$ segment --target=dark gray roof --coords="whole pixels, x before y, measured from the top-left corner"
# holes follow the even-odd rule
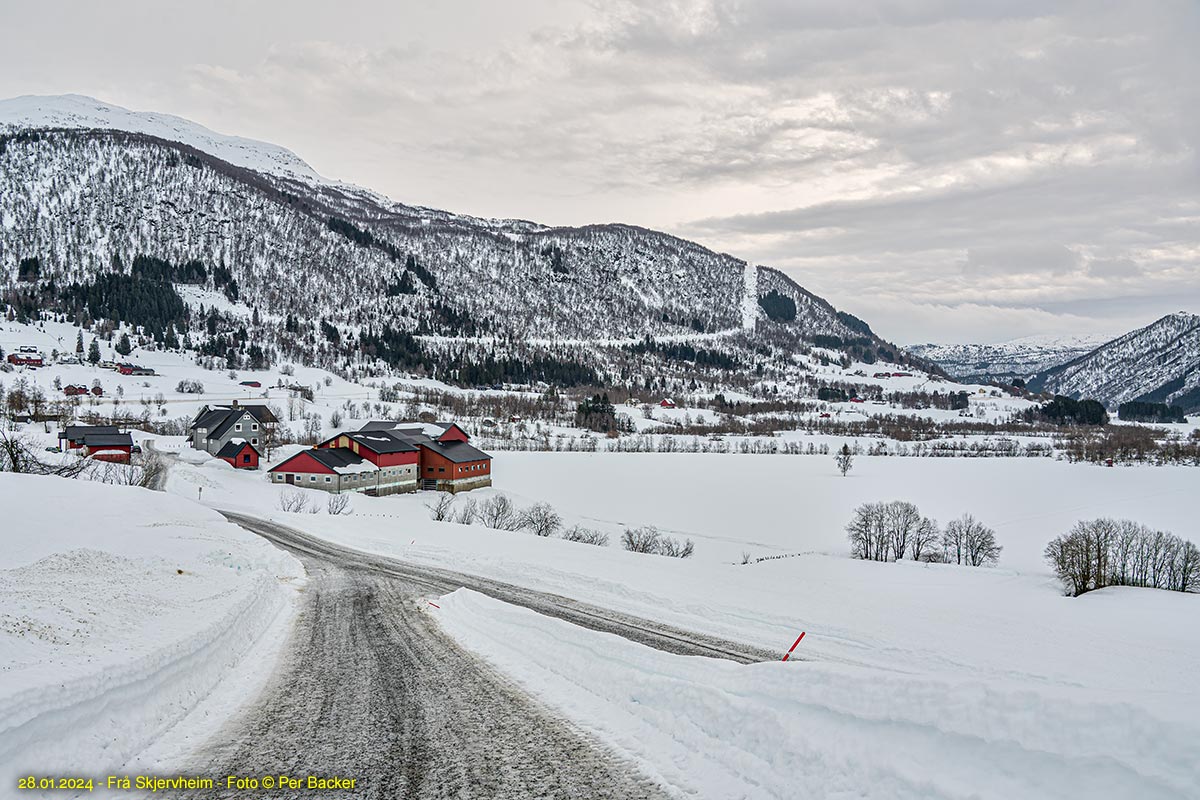
[[[373,420],[365,423],[359,430],[364,431],[392,430],[400,424],[396,421],[392,420]]]
[[[257,448],[245,440],[232,439],[224,445],[216,455],[220,458],[230,458],[235,456],[245,447],[249,447],[257,452]]]
[[[253,417],[255,415],[248,408],[239,407],[237,408],[219,408],[213,409],[201,415],[193,425],[193,428],[205,428],[208,432],[204,435],[208,439],[218,439],[228,432],[233,425],[248,413]]]
[[[85,433],[82,437],[83,444],[87,447],[109,447],[132,446],[133,442],[129,433],[113,433],[104,432],[100,433]]]
[[[341,467],[353,466],[363,463],[365,459],[358,455],[348,448],[318,448],[305,451],[316,460],[324,465],[335,469]]]
[[[426,447],[455,463],[463,463],[492,459],[490,455],[465,442],[454,441],[446,442],[436,440],[421,434],[406,437],[415,442]]]
[[[338,435],[344,435],[357,442],[362,446],[380,454],[387,454],[403,452],[414,452],[418,450],[417,446],[406,438],[395,434],[395,432],[383,430],[352,432]]]
[[[75,442],[81,440],[86,434],[112,434],[119,433],[118,426],[106,425],[92,426],[75,425],[67,426],[60,434],[60,438],[65,438]]]

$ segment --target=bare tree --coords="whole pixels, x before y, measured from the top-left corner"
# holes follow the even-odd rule
[[[519,526],[519,521],[510,500],[504,494],[497,494],[480,504],[479,515],[481,522],[488,527],[503,530],[516,530]]]
[[[286,512],[297,513],[302,513],[308,510],[309,506],[309,499],[307,494],[303,490],[295,489],[286,489],[281,492],[279,499],[279,505],[280,509]]]
[[[865,503],[854,510],[854,514],[846,529],[851,548],[851,555],[855,558],[880,561],[899,560],[905,557],[906,553],[915,560],[931,558],[938,531],[936,522],[921,515],[915,505],[902,501]]]
[[[976,566],[993,565],[997,562],[1002,548],[996,542],[994,531],[977,520],[970,513],[948,523],[942,537],[943,559],[949,563]]]
[[[656,552],[660,535],[655,526],[643,526],[636,528],[626,528],[622,535],[621,542],[624,549],[631,552],[644,553],[652,553]]]
[[[475,523],[478,518],[478,510],[476,500],[471,497],[467,497],[459,508],[459,512],[453,521],[463,525],[471,525]]]
[[[621,541],[624,549],[633,552],[652,554],[681,558],[689,558],[694,552],[694,542],[689,539],[684,542],[669,536],[662,535],[654,526],[644,526],[636,528],[625,528]]]
[[[575,525],[564,530],[561,535],[564,540],[600,546],[607,546],[609,541],[608,534],[598,530],[587,528],[579,525]]]
[[[853,464],[853,454],[848,444],[844,444],[840,451],[835,455],[835,462],[842,476],[845,477]]]
[[[77,477],[93,463],[90,459],[66,458],[55,464],[48,464],[41,461],[27,438],[19,433],[0,430],[0,472],[8,472],[57,476],[72,478]]]
[[[445,493],[439,493],[435,502],[431,504],[426,502],[426,508],[431,512],[431,518],[435,521],[447,521],[450,517],[454,500],[453,494]]]
[[[348,494],[331,494],[327,501],[327,513],[331,515],[338,515],[351,513],[349,506],[350,499]]]
[[[520,514],[520,527],[528,530],[538,536],[545,537],[553,536],[561,527],[563,518],[547,503],[541,502],[524,509]]]

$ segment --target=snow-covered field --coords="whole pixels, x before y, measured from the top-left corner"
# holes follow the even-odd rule
[[[608,548],[429,520],[429,494],[354,499],[351,516],[278,512],[276,491],[261,479],[209,463],[176,466],[167,490],[190,498],[204,484],[204,501],[247,510],[361,549],[501,579],[783,652],[803,630],[798,662],[743,667],[653,652],[465,593],[447,598],[439,617],[449,632],[560,711],[690,797],[885,796],[1062,797],[1073,784],[1095,797],[1127,797],[1136,779],[1147,797],[1185,795],[1200,777],[1200,694],[1193,677],[1200,658],[1199,596],[1138,589],[1110,589],[1067,599],[1040,557],[1046,542],[1081,518],[1121,515],[1195,539],[1191,507],[1195,475],[1187,468],[1101,468],[1041,459],[908,459],[860,457],[846,479],[838,475],[829,457],[666,454],[499,453],[494,463],[496,488],[469,494],[478,500],[503,491],[520,506],[544,499],[566,518],[613,534]],[[909,499],[943,522],[968,510],[996,529],[1004,551],[998,569],[850,560],[842,528],[857,503]],[[621,526],[647,524],[696,540],[696,556],[686,561],[623,552],[616,543]],[[742,565],[741,552],[780,558]]]
[[[84,481],[0,473],[4,518],[0,531],[0,784],[0,797],[13,796],[17,774],[72,774],[81,769],[113,769],[138,758],[167,759],[199,740],[244,698],[220,689],[225,683],[254,688],[244,666],[248,656],[257,662],[259,675],[266,675],[290,622],[303,571],[299,562],[205,508],[166,494]]]

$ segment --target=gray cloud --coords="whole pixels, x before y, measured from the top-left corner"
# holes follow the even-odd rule
[[[768,0],[542,0],[519,7],[465,0],[437,4],[357,3],[344,12],[316,2],[235,4],[222,0],[182,31],[148,2],[121,0],[100,10],[81,1],[69,15],[33,6],[8,11],[0,39],[2,93],[84,91],[127,105],[183,114],[213,127],[288,145],[325,174],[370,186],[400,200],[484,215],[520,217],[556,224],[626,221],[679,233],[718,249],[783,268],[805,285],[863,316],[893,338],[999,338],[1089,325],[1102,330],[1197,299],[1200,96],[1200,8],[1190,0],[1039,2]],[[36,43],[52,28],[61,54],[46,61]]]

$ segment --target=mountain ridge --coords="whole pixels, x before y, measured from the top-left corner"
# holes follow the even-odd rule
[[[76,116],[69,127],[21,127],[13,119],[36,123],[38,117],[14,114],[11,103],[1,115],[0,166],[7,178],[0,190],[0,258],[12,286],[20,259],[38,258],[41,281],[88,283],[145,253],[178,265],[193,260],[227,271],[264,321],[265,335],[283,354],[302,345],[308,359],[334,359],[351,352],[366,358],[362,335],[389,331],[457,337],[457,342],[426,347],[466,347],[494,354],[527,348],[530,342],[656,338],[705,341],[705,346],[738,352],[750,364],[764,348],[785,369],[789,351],[819,343],[864,358],[906,358],[862,323],[770,267],[757,266],[673,235],[621,223],[556,228],[518,220],[485,219],[396,202],[363,188],[332,182],[293,166],[265,171],[231,162],[202,148],[225,146],[192,131],[193,145],[144,132],[80,127],[94,117]],[[783,298],[785,317],[768,317],[758,306],[771,293]],[[268,327],[287,316],[307,323],[300,337]],[[98,114],[105,121],[128,120],[122,113]],[[259,163],[238,148],[242,162]]]

